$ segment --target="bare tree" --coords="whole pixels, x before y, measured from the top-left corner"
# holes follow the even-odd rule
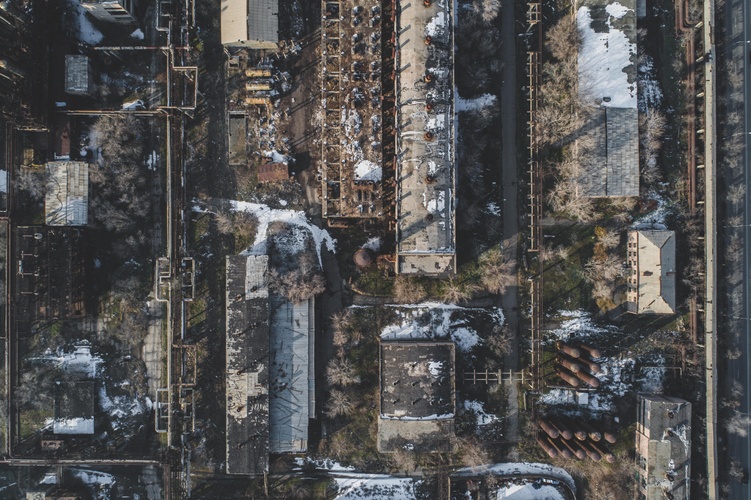
[[[503,294],[508,286],[514,283],[516,278],[514,274],[516,267],[516,262],[512,260],[507,260],[498,246],[488,249],[478,260],[480,272],[480,281],[483,287],[490,293]]]
[[[360,379],[355,370],[348,360],[340,359],[334,359],[330,361],[326,371],[328,381],[330,385],[346,386],[359,383]]]
[[[473,437],[460,439],[458,443],[458,450],[461,456],[461,461],[465,466],[472,467],[476,467],[490,463],[490,458],[487,451],[479,440]]]
[[[751,416],[743,413],[734,412],[732,416],[726,419],[725,427],[728,433],[744,438],[748,436],[748,429],[751,424]]]
[[[337,389],[330,390],[326,414],[331,418],[348,415],[352,413],[355,407],[350,397],[344,392]]]
[[[547,30],[546,39],[546,47],[553,57],[559,61],[571,61],[577,59],[580,43],[580,39],[576,24],[575,18],[571,16],[562,16],[560,20],[553,26]]]
[[[395,469],[408,473],[412,471],[416,468],[416,462],[414,452],[403,448],[398,448],[391,456],[391,458]]]
[[[581,272],[583,278],[590,283],[595,283],[599,281],[612,282],[623,275],[623,266],[619,259],[613,255],[609,255],[603,259],[590,258]]]
[[[398,276],[394,283],[394,296],[397,302],[410,304],[420,302],[426,298],[425,288],[418,282],[413,279],[402,276]]]
[[[443,300],[448,303],[458,303],[470,299],[474,290],[471,285],[462,282],[455,278],[451,277],[444,284],[441,295],[442,299]]]
[[[31,198],[36,199],[40,199],[45,195],[48,176],[47,177],[46,169],[36,169],[21,167],[15,178],[16,187],[21,190],[26,191]]]

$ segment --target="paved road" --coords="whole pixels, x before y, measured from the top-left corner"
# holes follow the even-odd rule
[[[727,224],[723,231],[728,242],[728,236],[739,229],[742,236],[741,261],[732,255],[722,255],[727,286],[726,303],[722,311],[726,311],[736,340],[735,345],[742,351],[739,360],[730,360],[721,372],[721,387],[733,384],[742,388],[738,412],[748,414],[751,410],[751,373],[749,366],[751,350],[751,278],[748,274],[751,269],[751,154],[751,135],[751,67],[749,60],[751,33],[751,7],[744,0],[730,0],[723,15],[716,20],[725,24],[725,45],[719,53],[720,58],[728,58],[737,62],[743,67],[743,94],[742,105],[744,113],[742,124],[734,130],[724,130],[727,135],[743,135],[743,158],[742,169],[724,170],[726,188],[741,183],[747,187],[741,203],[727,202],[727,218],[737,215],[742,216],[742,227],[738,228]],[[722,464],[723,454],[720,450],[720,471],[729,469],[731,459],[738,460],[747,472],[751,469],[751,441],[748,436],[723,433],[723,425],[720,421],[719,429],[728,447],[730,460]],[[730,498],[751,498],[751,488],[735,480],[729,480]],[[728,100],[729,95],[720,96]]]
[[[515,30],[515,2],[503,1],[501,10],[502,60],[503,64],[501,89],[502,135],[502,152],[501,156],[503,193],[504,201],[502,210],[503,218],[503,245],[506,258],[517,262],[518,226],[517,192],[519,188],[517,176],[517,154],[516,145],[517,137],[516,112],[516,56],[517,52]],[[519,359],[518,283],[514,282],[502,297],[502,308],[505,314],[508,329],[512,337],[510,354],[504,361],[504,369],[518,370]],[[506,438],[511,441],[518,441],[518,396],[515,384],[511,384],[509,394],[508,425],[506,429]],[[515,266],[513,271],[515,276],[517,270]]]
[[[518,224],[517,197],[518,184],[517,180],[516,119],[516,65],[515,2],[505,1],[500,14],[502,18],[502,60],[503,64],[501,92],[502,132],[502,150],[501,159],[503,192],[504,202],[502,211],[503,215],[503,239],[504,253],[507,259],[517,260]],[[517,294],[518,286],[515,282],[502,297],[502,304],[508,327],[513,336],[511,356],[506,359],[504,369],[518,369],[518,336],[518,299]]]

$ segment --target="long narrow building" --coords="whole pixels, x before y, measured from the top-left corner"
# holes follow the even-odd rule
[[[454,197],[455,193],[455,118],[453,106],[454,73],[453,69],[453,2],[449,0],[439,1],[426,0],[401,6],[397,17],[396,44],[397,161],[396,172],[397,189],[396,198],[396,272],[402,274],[444,275],[454,273],[456,266]]]
[[[254,256],[228,256],[226,260],[227,269],[226,286],[226,473],[259,476],[268,472],[269,438],[269,310],[268,287],[268,255]]]

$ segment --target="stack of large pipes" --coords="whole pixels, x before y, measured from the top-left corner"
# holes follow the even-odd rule
[[[557,358],[558,365],[556,373],[564,382],[575,388],[580,386],[582,382],[593,388],[598,388],[600,384],[599,380],[592,374],[601,373],[600,365],[593,360],[602,356],[598,349],[590,347],[582,343],[576,346],[559,341],[556,346],[558,351]]]
[[[602,441],[604,440],[611,444],[616,442],[615,436],[610,432],[601,433],[589,423],[580,419],[574,420],[561,416],[546,418],[538,418],[537,423],[542,432],[537,433],[536,441],[551,458],[561,457],[569,459],[574,458],[581,460],[587,457],[596,462],[604,460],[610,463],[615,463],[615,457],[607,448]]]

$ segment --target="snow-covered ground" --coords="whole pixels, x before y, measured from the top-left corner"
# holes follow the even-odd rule
[[[480,109],[487,106],[493,105],[496,101],[496,96],[491,94],[484,94],[478,97],[471,99],[465,99],[459,96],[457,91],[455,94],[455,112],[470,111]]]
[[[94,499],[99,500],[110,500],[112,491],[115,484],[115,477],[106,473],[98,471],[82,469],[74,469],[71,472],[74,477],[84,483]]]
[[[513,484],[500,488],[497,493],[497,500],[564,500],[564,498],[558,490],[554,486],[546,485],[539,486],[531,483],[521,485]]]
[[[464,405],[465,410],[471,411],[475,414],[477,421],[478,426],[486,425],[494,422],[498,420],[497,416],[493,414],[489,414],[485,412],[484,407],[482,402],[477,401],[465,400]]]
[[[254,242],[243,254],[248,255],[262,255],[267,253],[267,234],[269,223],[277,221],[308,229],[314,241],[320,264],[322,267],[321,254],[321,248],[324,243],[329,251],[335,252],[336,248],[336,242],[327,231],[316,226],[309,222],[304,212],[291,210],[274,209],[262,204],[231,200],[232,210],[249,212],[256,216],[259,222]]]
[[[338,474],[335,478],[338,488],[337,500],[380,500],[384,499],[395,500],[415,500],[413,479],[409,478],[399,478],[385,475],[349,473],[351,474]]]
[[[578,9],[577,18],[577,25],[582,40],[578,58],[578,69],[581,94],[589,100],[598,101],[608,97],[608,102],[602,101],[602,106],[617,108],[637,108],[637,93],[636,82],[629,83],[627,74],[624,70],[635,62],[636,44],[631,42],[624,32],[612,26],[612,21],[621,18],[630,10],[615,2],[606,6],[608,32],[599,34],[592,27],[592,18],[589,7],[583,6]]]
[[[103,40],[104,36],[91,22],[87,16],[85,9],[82,6],[80,0],[68,0],[68,3],[74,14],[74,19],[72,24],[72,28],[79,41],[94,46],[98,45]]]
[[[575,405],[597,411],[612,411],[615,403],[629,392],[636,390],[647,392],[660,392],[667,371],[659,366],[665,363],[662,356],[648,362],[649,367],[636,374],[637,359],[627,356],[617,358],[605,357],[597,360],[602,372],[593,374],[602,383],[596,391],[577,391],[573,389],[553,389],[542,397],[542,402],[551,405]],[[593,346],[598,347],[609,338],[615,338],[622,334],[618,328],[612,325],[605,325],[595,322],[590,313],[579,310],[574,311],[559,311],[558,315],[563,318],[559,327],[549,332],[549,339],[566,341],[573,337],[582,338],[595,337],[597,341]]]
[[[465,308],[449,304],[427,302],[420,304],[405,306],[392,306],[400,318],[398,322],[387,326],[381,331],[381,338],[386,340],[409,339],[438,339],[451,338],[459,350],[466,353],[470,351],[482,341],[478,333],[470,324],[477,322],[489,326],[502,326],[505,320],[502,310],[498,308],[487,309]]]
[[[648,55],[642,55],[637,69],[638,79],[638,110],[643,113],[650,109],[657,109],[662,103],[663,95],[654,67],[654,60]]]
[[[487,474],[500,477],[525,475],[536,476],[546,476],[554,478],[565,484],[575,493],[576,489],[574,481],[570,474],[566,470],[546,464],[540,463],[531,463],[524,462],[520,463],[503,463],[493,464],[476,467],[468,467],[460,469],[453,474],[455,476],[479,476]]]
[[[362,160],[356,164],[354,175],[356,181],[365,181],[380,182],[382,178],[382,170],[381,166],[368,160]]]
[[[639,217],[631,224],[634,229],[648,229],[667,230],[666,220],[671,207],[665,197],[655,190],[651,190],[645,198],[653,200],[658,204],[655,209]]]

